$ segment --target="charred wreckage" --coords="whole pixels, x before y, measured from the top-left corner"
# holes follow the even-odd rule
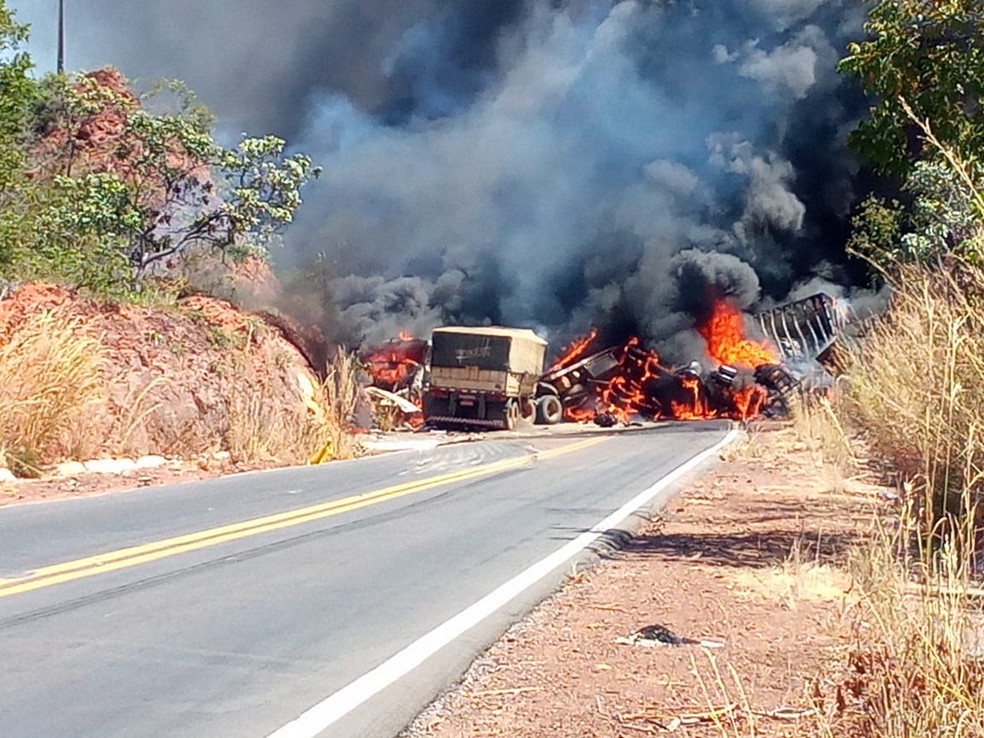
[[[591,423],[606,427],[642,420],[688,420],[726,418],[742,421],[757,417],[780,417],[789,413],[793,401],[806,388],[827,385],[844,369],[844,341],[853,322],[842,304],[824,293],[820,293],[752,316],[764,340],[746,338],[743,314],[726,300],[716,300],[708,317],[695,327],[706,342],[712,369],[695,360],[684,366],[666,367],[655,350],[645,348],[637,338],[598,350],[599,335],[595,330],[572,344],[544,370],[547,343],[530,330],[498,327],[445,327],[434,330],[431,342],[405,335],[365,351],[361,357],[371,376],[370,396],[376,401],[398,409],[412,427],[462,429],[513,429],[521,419],[549,426],[563,421]]]

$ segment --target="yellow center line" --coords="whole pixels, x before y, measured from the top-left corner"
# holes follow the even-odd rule
[[[524,465],[535,459],[542,460],[577,451],[608,439],[592,438],[548,451],[506,460],[392,486],[353,496],[286,512],[259,517],[240,522],[90,556],[37,569],[21,579],[0,579],[0,597],[15,595],[70,581],[119,570],[232,541],[314,521],[449,484],[492,474]]]

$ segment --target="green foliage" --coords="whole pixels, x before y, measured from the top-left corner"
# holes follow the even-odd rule
[[[852,232],[847,245],[848,251],[860,255],[877,263],[884,263],[896,257],[897,246],[902,229],[904,213],[899,202],[894,200],[889,202],[874,196],[869,196],[860,206],[857,213],[852,220]]]
[[[948,165],[938,161],[921,161],[916,163],[905,187],[914,197],[908,232],[902,235],[900,243],[914,261],[936,260],[941,256],[959,256],[974,262],[979,259],[981,224],[980,215],[976,211],[976,195]]]
[[[902,264],[936,265],[943,258],[956,256],[971,262],[980,262],[982,244],[982,221],[976,210],[976,195],[949,165],[942,161],[917,161],[903,189],[910,195],[909,206],[905,208],[897,201],[888,202],[871,196],[863,202],[852,222],[852,234],[848,242],[848,250],[864,257],[885,271]]]
[[[29,110],[35,95],[34,83],[29,76],[31,61],[27,54],[19,51],[21,45],[27,38],[27,27],[16,23],[13,14],[6,6],[4,0],[0,0],[0,272],[10,265],[14,257],[13,249],[8,245],[20,226],[19,212],[5,212],[9,203],[16,198],[19,187],[23,185],[23,169],[25,154],[22,143]]]
[[[7,9],[4,0],[0,0],[0,195],[4,190],[13,167],[19,159],[19,151],[15,145],[24,125],[25,117],[33,95],[34,85],[28,74],[32,66],[29,55],[18,50],[21,44],[27,40],[28,32],[27,26],[17,24],[11,11]]]
[[[217,158],[217,166],[225,181],[225,197],[221,211],[231,232],[250,238],[228,243],[230,247],[235,246],[237,255],[245,256],[258,251],[265,257],[265,244],[292,222],[294,213],[301,203],[300,187],[320,174],[320,168],[313,166],[310,158],[302,154],[284,157],[285,142],[273,135],[260,138],[244,138],[235,149],[220,152]]]
[[[290,223],[301,202],[300,187],[320,173],[307,156],[284,154],[285,141],[275,137],[245,138],[236,147],[226,150],[212,138],[213,117],[182,82],[162,81],[142,100],[132,93],[115,70],[105,70],[72,78],[51,75],[35,82],[27,75],[31,65],[27,56],[6,54],[26,38],[26,28],[16,25],[0,0],[0,171],[0,278],[57,280],[106,296],[131,298],[148,289],[156,290],[187,254],[212,251],[237,262],[250,255],[266,257],[270,240]]]
[[[852,145],[881,172],[906,176],[921,153],[922,144],[912,118],[904,108],[907,102],[917,119],[927,121],[943,144],[952,147],[963,160],[975,160],[984,150],[984,11],[979,0],[884,0],[874,6],[865,27],[870,37],[865,42],[849,44],[847,57],[840,62],[840,70],[859,77],[866,92],[876,97],[869,120],[862,121],[852,135]]]
[[[74,199],[82,206],[67,214],[67,226],[119,239],[124,256],[132,266],[134,290],[148,276],[166,269],[165,261],[189,249],[207,247],[227,254],[236,261],[252,253],[266,256],[265,245],[269,238],[291,221],[296,208],[301,204],[300,187],[319,172],[305,155],[283,156],[284,141],[271,136],[257,139],[245,138],[236,149],[226,150],[215,143],[208,128],[211,118],[182,87],[172,83],[167,89],[181,93],[182,107],[177,114],[153,114],[142,108],[135,99],[98,84],[83,85],[68,107],[68,129],[70,134],[87,123],[90,115],[120,112],[122,128],[112,155],[118,164],[112,174],[77,178],[87,195]],[[70,155],[62,170],[71,173],[75,164]]]
[[[860,77],[866,91],[876,98],[868,119],[861,122],[852,134],[852,145],[881,172],[901,176],[904,206],[869,198],[860,209],[848,247],[888,272],[902,264],[939,264],[940,260],[956,256],[972,262],[980,260],[984,227],[984,201],[982,197],[984,136],[984,8],[978,0],[884,0],[873,5],[866,24],[869,40],[849,45],[849,56],[841,61],[840,70]]]

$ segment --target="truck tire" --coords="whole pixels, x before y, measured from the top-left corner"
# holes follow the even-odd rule
[[[558,396],[551,394],[545,394],[537,400],[536,416],[538,424],[553,425],[561,421],[563,414],[563,406]]]
[[[504,410],[505,430],[514,430],[519,419],[520,415],[520,410],[518,402],[515,400],[509,400],[506,404]]]
[[[532,398],[524,397],[519,400],[520,418],[523,421],[529,423],[535,422],[536,414],[536,401]]]

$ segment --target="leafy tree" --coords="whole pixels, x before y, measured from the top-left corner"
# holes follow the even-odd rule
[[[303,185],[321,172],[304,154],[287,155],[284,141],[272,136],[244,139],[230,150],[219,145],[212,136],[213,117],[182,82],[162,82],[142,99],[135,95],[118,72],[109,68],[73,77],[51,74],[37,81],[30,76],[31,61],[19,48],[27,38],[27,27],[16,23],[4,0],[0,0],[0,277],[20,279],[55,279],[106,295],[131,296],[143,288],[149,277],[168,277],[180,266],[185,254],[208,252],[237,261],[252,255],[266,258],[270,240],[292,221]]]
[[[947,163],[935,160],[924,160],[916,163],[903,188],[911,202],[905,208],[896,200],[888,202],[871,196],[864,202],[852,222],[853,230],[848,243],[848,250],[863,256],[881,267],[890,269],[899,263],[919,263],[931,266],[937,265],[942,257],[957,256],[970,261],[979,261],[984,249],[984,228],[976,210],[975,194]]]
[[[139,291],[149,276],[166,276],[188,251],[206,249],[238,261],[251,254],[266,257],[269,239],[288,225],[301,202],[300,188],[320,171],[306,155],[285,155],[283,140],[271,136],[244,139],[231,150],[218,145],[211,135],[212,116],[181,83],[166,83],[155,92],[170,94],[176,112],[150,112],[158,98],[138,99],[115,70],[102,70],[73,79],[47,78],[32,107],[33,141],[30,166],[35,190],[21,204],[31,204],[33,244],[19,253],[21,275],[55,278],[105,294],[115,294]]]
[[[0,197],[5,192],[22,159],[19,137],[23,129],[26,115],[33,93],[34,86],[29,74],[32,65],[28,54],[18,51],[28,34],[27,26],[16,23],[12,12],[6,8],[5,0],[0,0]]]
[[[910,106],[915,118],[928,122],[942,143],[953,148],[964,161],[974,161],[984,150],[984,7],[979,0],[882,0],[871,9],[865,28],[869,35],[868,40],[848,45],[848,56],[839,63],[841,71],[858,76],[867,92],[876,97],[869,120],[862,121],[852,135],[852,145],[881,172],[906,176],[922,152],[923,142],[905,104]]]
[[[18,49],[27,38],[27,27],[16,23],[13,14],[6,6],[4,0],[0,0],[0,267],[9,266],[15,257],[12,244],[21,229],[21,211],[7,207],[17,198],[20,187],[24,185],[23,170],[25,155],[23,135],[30,107],[34,98],[34,84],[29,74],[32,65],[29,56]]]
[[[120,114],[120,128],[113,146],[111,176],[83,177],[70,187],[64,176],[55,177],[59,187],[73,189],[83,206],[68,214],[71,226],[122,238],[123,250],[137,281],[167,265],[167,260],[191,248],[207,247],[239,260],[250,254],[264,255],[269,238],[290,223],[297,207],[301,204],[300,187],[319,172],[305,155],[284,156],[284,141],[275,137],[244,138],[237,147],[227,150],[215,143],[209,130],[210,120],[199,108],[184,108],[176,114],[151,114],[133,99],[98,83],[81,86],[76,102],[81,114],[74,117],[80,127],[88,123],[87,115]],[[69,160],[67,174],[71,176],[73,163]]]

